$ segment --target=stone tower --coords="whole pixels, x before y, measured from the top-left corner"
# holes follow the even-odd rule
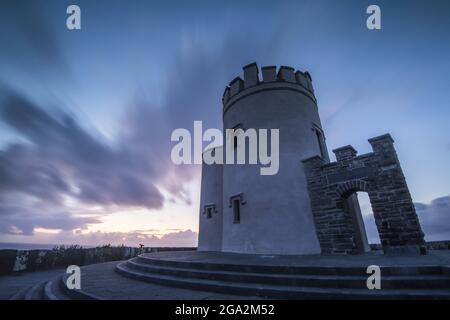
[[[369,139],[373,152],[359,156],[353,147],[347,146],[335,149],[336,161],[330,162],[309,72],[294,71],[291,67],[263,67],[261,79],[257,65],[253,63],[244,67],[244,79],[237,77],[226,87],[223,97],[223,125],[226,148],[219,147],[206,150],[203,154],[203,158],[219,153],[226,158],[226,153],[243,147],[248,155],[245,133],[247,129],[279,129],[279,171],[273,175],[260,175],[260,165],[250,164],[202,164],[202,175],[198,250],[259,254],[355,254],[370,250],[356,193],[368,192],[376,224],[384,251],[398,253],[423,253],[424,237],[416,211],[391,138],[388,134]],[[236,137],[235,133],[227,135],[226,129],[239,129],[243,137]]]
[[[244,79],[237,77],[226,87],[223,97],[223,129],[279,129],[279,170],[276,175],[266,176],[260,175],[260,165],[203,165],[200,222],[199,250],[216,250],[228,252],[274,254],[320,254],[320,247],[314,224],[307,187],[307,183],[301,160],[316,155],[328,160],[328,155],[310,75],[306,72],[296,71],[290,67],[283,66],[278,69],[273,66],[261,68],[262,78],[256,63],[244,67]],[[225,139],[233,139],[229,137],[224,134]]]

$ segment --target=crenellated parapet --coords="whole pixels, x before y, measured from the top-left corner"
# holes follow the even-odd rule
[[[238,76],[231,81],[224,91],[222,100],[224,108],[224,112],[237,100],[249,94],[265,90],[283,89],[294,90],[304,94],[316,103],[316,101],[312,84],[312,78],[308,72],[297,71],[293,68],[288,66],[282,66],[278,68],[275,66],[266,66],[261,68],[261,73],[256,63],[252,63],[243,67],[243,75],[244,79]]]

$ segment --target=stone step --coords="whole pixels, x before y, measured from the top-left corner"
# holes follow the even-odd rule
[[[184,261],[165,259],[153,258],[148,255],[141,255],[137,257],[136,261],[143,264],[180,268],[202,270],[228,271],[256,273],[310,275],[318,275],[367,276],[366,270],[368,266],[348,266],[344,267],[314,266],[263,265],[240,264],[207,262]],[[443,267],[438,265],[420,266],[411,265],[409,266],[380,266],[382,275],[389,276],[424,275],[444,275]]]
[[[30,288],[28,290],[25,294],[23,298],[25,300],[41,300],[43,296],[43,293],[45,285],[48,280],[44,280],[37,283]]]
[[[18,291],[12,296],[8,299],[11,300],[25,300],[25,296],[27,293],[32,287],[33,286],[29,286],[24,288],[23,288]]]
[[[84,293],[99,297],[106,300],[200,300],[261,300],[262,298],[251,296],[247,296],[229,295],[207,291],[192,290],[159,285],[137,280],[123,276],[116,272],[115,268],[118,262],[108,262],[82,267],[82,279],[81,286]]]
[[[450,290],[407,290],[403,289],[389,290],[348,289],[338,288],[300,287],[253,283],[226,282],[217,280],[196,279],[158,274],[140,271],[127,267],[127,261],[116,265],[116,271],[123,276],[147,282],[176,287],[195,290],[204,290],[229,294],[246,295],[280,299],[450,299]]]
[[[61,275],[60,275],[48,281],[45,285],[43,294],[43,298],[46,300],[70,300],[70,296],[69,298],[62,289],[61,286],[61,280],[63,276]]]
[[[366,283],[368,276],[365,272],[363,276],[341,275],[330,275],[274,274],[213,270],[198,270],[191,268],[184,268],[152,265],[138,262],[139,259],[134,258],[127,261],[126,265],[128,268],[150,273],[198,279],[217,280],[228,282],[262,283],[289,286],[319,287],[336,288],[354,288],[367,289]],[[450,289],[450,277],[439,275],[416,275],[412,276],[382,276],[382,288],[387,289]]]

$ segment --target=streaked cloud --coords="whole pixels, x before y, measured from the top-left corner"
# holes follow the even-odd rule
[[[450,196],[444,196],[433,200],[429,203],[415,203],[416,210],[419,216],[420,221],[424,232],[428,241],[446,240],[450,239]]]

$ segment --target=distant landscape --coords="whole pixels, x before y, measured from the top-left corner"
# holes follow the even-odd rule
[[[23,250],[37,250],[41,249],[42,250],[46,250],[53,249],[53,248],[61,246],[61,244],[48,244],[28,243],[12,243],[0,242],[0,250],[8,249]],[[85,248],[92,248],[95,246],[82,246]]]

